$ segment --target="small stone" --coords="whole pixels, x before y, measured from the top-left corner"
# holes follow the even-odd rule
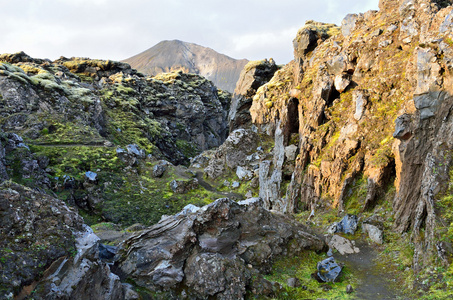
[[[290,287],[300,287],[301,283],[299,279],[294,277],[293,278],[289,278],[287,281],[287,285]]]
[[[350,294],[354,292],[352,291],[354,291],[352,286],[351,285],[347,285],[346,289],[346,293]]]
[[[171,190],[175,193],[182,194],[184,194],[191,190],[196,189],[198,186],[198,180],[196,179],[192,179],[187,181],[183,180],[174,180],[170,182],[170,186]]]
[[[91,171],[87,171],[85,174],[86,179],[91,182],[96,182],[97,178],[97,173]]]
[[[139,148],[138,145],[135,144],[131,144],[126,146],[128,153],[137,157],[140,158],[144,159],[145,157],[145,151]]]
[[[157,178],[158,178],[162,177],[166,170],[166,166],[161,164],[157,164],[159,165],[155,165],[153,169],[153,176]]]
[[[336,232],[342,232],[347,234],[351,234],[353,235],[357,229],[358,223],[358,217],[355,215],[351,215],[347,214],[336,226],[337,230]]]
[[[341,93],[346,90],[346,89],[350,84],[351,83],[350,79],[346,76],[342,74],[338,74],[340,75],[335,76],[334,85],[335,85],[335,89],[340,93]]]
[[[236,181],[235,180],[232,184],[232,188],[234,188],[235,189],[240,187],[240,183]]]
[[[356,247],[355,246],[351,241],[345,238],[338,235],[334,235],[330,241],[329,243],[329,247],[336,249],[341,255],[359,253],[360,249]]]
[[[317,275],[322,281],[327,282],[334,282],[340,274],[342,269],[336,262],[334,258],[330,257],[320,262],[318,262],[317,267]]]
[[[327,253],[328,258],[329,257],[333,256],[333,252],[331,248],[330,247]]]
[[[354,117],[357,121],[361,119],[365,113],[365,109],[367,104],[368,104],[368,97],[364,92],[360,90],[357,90],[353,92],[353,100],[355,103],[356,107]]]

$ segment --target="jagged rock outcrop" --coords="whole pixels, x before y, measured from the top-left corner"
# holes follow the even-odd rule
[[[163,72],[177,71],[181,70],[188,73],[198,74],[213,82],[219,88],[226,91],[233,92],[242,70],[248,61],[245,59],[237,60],[217,52],[209,48],[198,45],[177,40],[171,41],[163,41],[143,52],[134,56],[124,60],[134,68],[145,74],[153,76]]]
[[[251,278],[253,277],[265,282],[259,272],[269,270],[273,260],[281,255],[291,255],[310,250],[320,251],[325,248],[324,242],[314,235],[304,226],[282,215],[272,213],[262,207],[261,199],[252,199],[240,204],[227,199],[220,199],[202,208],[188,206],[179,214],[164,218],[157,224],[136,234],[125,241],[119,254],[117,265],[124,277],[131,279],[139,286],[154,291],[167,291],[170,297],[180,298],[182,294],[192,298],[243,299],[247,290],[258,281]]]
[[[266,83],[271,79],[278,68],[273,59],[268,60],[266,58],[265,60],[249,62],[244,68],[241,73],[232,98],[230,109],[228,117],[229,123],[229,127],[230,133],[236,129],[246,127],[250,124],[251,119],[249,110],[252,104],[252,99],[259,87]]]
[[[118,276],[111,273],[108,265],[100,260],[98,256],[98,239],[84,223],[81,217],[65,205],[62,201],[42,193],[34,191],[20,185],[6,181],[0,185],[0,268],[2,276],[0,278],[0,299],[23,299],[31,296],[36,299],[123,299],[123,288]]]
[[[52,62],[33,59],[23,53],[13,55],[1,55],[4,62],[0,68],[0,91],[3,99],[0,112],[4,119],[1,124],[4,131],[11,131],[34,143],[64,143],[101,144],[111,140],[126,144],[137,142],[130,139],[135,136],[141,139],[140,146],[161,155],[176,163],[188,163],[188,158],[204,150],[219,146],[225,139],[228,131],[226,121],[229,102],[227,93],[219,93],[212,83],[196,75],[177,73],[151,78],[146,78],[128,65],[124,63],[76,58],[69,59],[63,58]],[[54,133],[65,135],[52,139]],[[137,125],[126,123],[128,118]]]
[[[435,229],[445,227],[436,220],[442,195],[448,181],[451,163],[450,150],[451,71],[452,6],[450,1],[420,1],[380,1],[380,11],[369,11],[363,14],[349,15],[343,20],[341,29],[328,24],[310,23],[300,30],[294,42],[295,60],[278,71],[269,82],[258,89],[250,110],[253,123],[259,127],[260,132],[270,134],[275,140],[274,163],[269,165],[273,170],[265,172],[268,180],[278,176],[275,192],[270,193],[269,206],[284,212],[292,212],[301,209],[318,210],[333,205],[346,212],[353,202],[364,210],[373,210],[396,175],[396,195],[392,205],[395,211],[395,227],[398,232],[413,230],[416,245],[415,266],[422,260],[431,259],[425,254],[437,252],[435,245],[440,238]],[[294,164],[291,179],[279,176],[281,149],[289,145],[297,136],[299,153]],[[268,194],[271,186],[267,180],[261,180],[260,195]],[[358,187],[367,190],[363,197],[356,194]],[[286,194],[277,187],[288,184]]]
[[[128,225],[139,222],[149,224],[157,221],[162,213],[174,213],[180,210],[189,196],[175,195],[168,184],[172,179],[187,180],[194,176],[180,172],[173,178],[166,176],[156,177],[152,180],[145,179],[160,158],[176,164],[188,164],[190,158],[205,150],[221,145],[228,135],[227,115],[231,95],[220,91],[209,81],[197,75],[180,73],[162,74],[153,78],[142,75],[125,63],[81,58],[61,58],[55,61],[36,59],[22,53],[0,55],[0,128],[6,133],[0,137],[2,144],[0,178],[5,179],[9,178],[26,186],[55,193],[69,204],[113,222]],[[162,198],[158,186],[166,186],[166,196],[172,198]],[[85,174],[96,174],[94,179]]]
[[[231,133],[226,140],[215,152],[212,158],[208,162],[208,164],[204,171],[208,177],[216,179],[221,175],[225,173],[228,169],[236,171],[237,166],[244,166],[247,161],[253,160],[251,154],[255,152],[258,145],[258,135],[250,129],[237,129]]]

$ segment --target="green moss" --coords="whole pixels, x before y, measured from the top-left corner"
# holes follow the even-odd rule
[[[180,139],[176,141],[176,145],[183,155],[187,157],[192,157],[196,156],[198,152],[198,148],[193,144],[185,140],[182,140]]]
[[[328,257],[324,254],[317,254],[313,252],[304,252],[298,256],[282,258],[274,263],[271,273],[264,277],[269,280],[278,282],[283,285],[284,289],[278,292],[275,299],[314,299],[318,298],[337,299],[354,299],[354,295],[345,293],[347,284],[355,285],[356,281],[355,277],[347,267],[344,267],[340,276],[339,282],[324,284],[319,283],[314,279],[310,275],[316,271],[317,262],[321,261]],[[302,287],[294,288],[287,286],[287,278],[297,277],[301,282]],[[326,291],[322,288],[326,285],[333,289]]]
[[[104,180],[110,182],[103,191],[104,201],[98,208],[108,220],[120,224],[124,227],[136,223],[140,223],[146,225],[150,225],[158,222],[162,215],[171,215],[177,213],[186,205],[191,204],[202,206],[209,203],[218,198],[218,195],[200,188],[192,190],[185,194],[179,194],[173,193],[169,187],[169,183],[174,179],[185,180],[175,173],[173,166],[167,170],[165,175],[161,178],[151,178],[153,164],[140,167],[138,174],[131,173],[113,174],[109,174]]]
[[[446,242],[451,242],[453,239],[453,168],[451,168],[449,174],[449,180],[447,188],[445,192],[441,194],[440,199],[436,203],[436,207],[438,210],[442,219],[439,225],[439,239]]]
[[[143,118],[132,112],[124,111],[120,109],[108,109],[106,113],[108,123],[107,124],[110,140],[116,144],[124,146],[128,144],[136,144],[149,153],[153,153],[156,148],[151,141],[161,137],[162,131],[160,123],[147,117]]]
[[[89,227],[91,227],[91,228],[95,233],[101,231],[112,230],[116,230],[117,228],[118,227],[114,224],[109,222],[102,222],[100,223],[95,224]]]
[[[86,74],[80,73],[75,73],[75,75],[76,75],[80,78],[82,82],[91,83],[95,82],[94,81],[93,77],[90,76]]]
[[[118,93],[131,94],[135,93],[135,90],[133,88],[124,86],[122,85],[117,85],[116,88],[116,90]]]
[[[54,176],[60,178],[65,175],[79,179],[83,179],[84,175],[86,171],[101,169],[101,172],[118,172],[124,166],[116,155],[116,149],[112,148],[85,146],[60,146],[54,145],[50,146],[36,145],[30,145],[30,150],[38,155],[46,156],[51,160],[49,165],[52,169]]]
[[[73,122],[65,121],[56,114],[53,119],[47,119],[48,127],[41,129],[41,135],[37,138],[28,142],[35,144],[61,144],[65,145],[70,144],[95,144],[102,145],[104,141],[104,138],[100,136],[99,132],[93,127]],[[52,127],[52,131],[48,130]]]
[[[364,175],[355,180],[350,188],[350,195],[345,200],[344,204],[344,208],[347,213],[356,215],[362,211],[367,193],[367,179]]]

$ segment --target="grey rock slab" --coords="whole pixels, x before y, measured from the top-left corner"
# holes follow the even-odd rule
[[[354,245],[351,241],[345,238],[338,235],[334,235],[328,244],[332,248],[336,249],[341,255],[359,253],[360,249]]]
[[[371,224],[363,223],[362,225],[362,229],[364,233],[368,233],[369,238],[374,242],[378,244],[383,244],[383,231],[381,230],[376,226]]]

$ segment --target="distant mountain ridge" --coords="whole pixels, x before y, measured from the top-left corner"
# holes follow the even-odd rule
[[[128,63],[134,68],[145,74],[152,75],[156,75],[163,72],[168,72],[177,70],[181,70],[187,73],[191,73],[198,74],[210,80],[219,88],[226,91],[233,92],[242,70],[249,60],[244,59],[238,60],[219,53],[210,48],[204,47],[196,44],[184,42],[179,40],[172,40],[170,41],[162,41],[151,48],[141,53],[126,59],[122,61]]]

